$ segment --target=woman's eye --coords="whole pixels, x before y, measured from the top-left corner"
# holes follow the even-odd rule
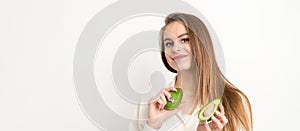
[[[166,42],[165,45],[165,47],[169,47],[173,45],[173,43],[171,42]]]
[[[180,41],[183,43],[189,42],[189,38],[184,38]]]

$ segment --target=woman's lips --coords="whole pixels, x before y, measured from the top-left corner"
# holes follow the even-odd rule
[[[178,61],[182,59],[188,55],[179,55],[171,58],[175,61]]]

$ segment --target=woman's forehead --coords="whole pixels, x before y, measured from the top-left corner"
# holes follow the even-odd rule
[[[172,38],[176,38],[181,35],[185,33],[187,33],[186,27],[181,23],[179,22],[174,21],[176,22],[169,23],[165,28],[164,32],[164,36],[165,38],[167,37]]]

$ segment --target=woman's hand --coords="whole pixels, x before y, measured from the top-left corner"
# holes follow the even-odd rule
[[[224,108],[222,104],[219,104],[220,112],[218,111],[216,111],[216,117],[212,116],[211,120],[213,120],[209,123],[205,122],[203,123],[199,123],[198,126],[197,131],[221,131],[223,128],[228,122],[228,120],[225,115]]]
[[[171,86],[161,90],[158,94],[149,100],[148,105],[148,119],[147,124],[151,127],[155,129],[157,129],[161,128],[163,122],[164,122],[173,115],[180,110],[181,110],[183,104],[182,103],[176,108],[172,110],[165,110],[164,107],[166,105],[167,101],[173,102],[173,99],[169,91],[176,91],[176,88],[175,88]]]

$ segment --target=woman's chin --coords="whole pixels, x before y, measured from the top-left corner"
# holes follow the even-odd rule
[[[183,66],[178,66],[176,70],[179,72],[183,71],[187,71],[191,70],[191,66],[187,65],[181,65]]]

